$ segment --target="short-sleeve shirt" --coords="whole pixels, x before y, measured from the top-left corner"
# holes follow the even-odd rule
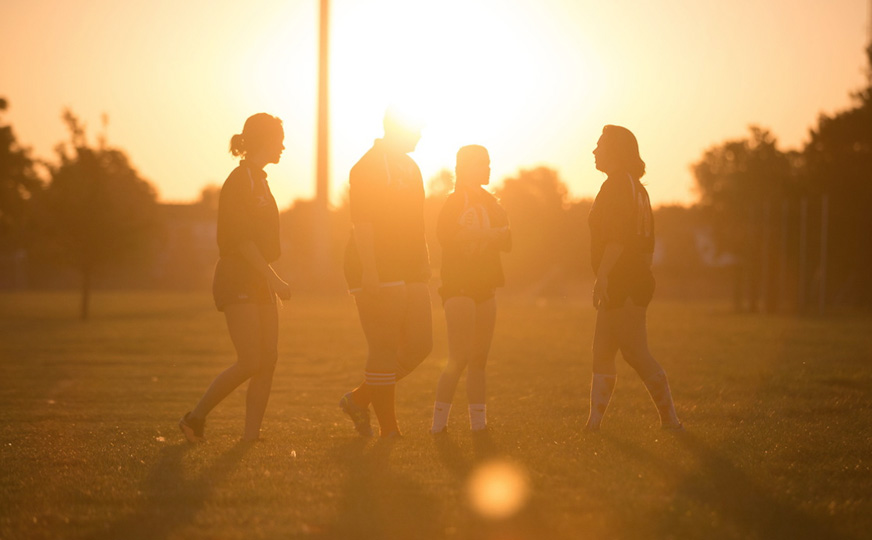
[[[251,241],[268,264],[277,260],[281,254],[279,231],[279,215],[276,202],[270,191],[264,170],[249,167],[244,159],[237,168],[232,171],[224,183],[220,193],[217,226],[217,239],[220,258],[241,256],[240,246],[247,241]]]
[[[628,175],[609,178],[603,183],[591,209],[588,220],[591,233],[591,260],[594,273],[598,272],[607,244],[614,243],[623,246],[623,250],[608,278],[624,281],[634,281],[644,279],[650,274],[650,255],[654,249],[654,228],[653,217],[648,193],[642,184]]]
[[[424,231],[424,192],[422,175],[416,163],[406,154],[390,150],[380,138],[373,146],[351,169],[349,199],[352,224],[370,223],[372,227],[375,258],[379,281],[383,283],[404,282],[421,282],[429,280],[429,260]],[[351,288],[359,286],[362,272],[361,263],[352,234],[346,253],[346,276]]]
[[[507,215],[494,196],[481,188],[473,189],[457,190],[450,194],[440,212],[437,224],[437,236],[442,247],[442,263],[440,275],[444,290],[450,291],[468,291],[483,292],[504,285],[504,276],[500,256],[500,251],[508,251],[511,247],[511,237],[507,234],[501,243],[476,243],[464,238],[462,234],[464,227],[469,227],[471,221],[474,227],[497,229],[509,227]]]

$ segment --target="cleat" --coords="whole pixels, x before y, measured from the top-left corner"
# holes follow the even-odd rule
[[[342,396],[339,402],[339,407],[349,416],[353,423],[355,428],[360,435],[365,437],[369,437],[373,436],[373,431],[370,422],[370,416],[368,408],[362,408],[354,403],[351,396],[351,391]]]
[[[204,431],[205,420],[193,418],[190,412],[187,412],[179,421],[179,428],[185,436],[188,442],[195,443],[205,442]]]

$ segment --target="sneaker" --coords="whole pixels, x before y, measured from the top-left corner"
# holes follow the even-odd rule
[[[192,443],[205,442],[204,431],[205,420],[192,417],[190,412],[187,412],[179,421],[179,425],[180,429],[183,433],[188,441]]]
[[[370,416],[368,408],[361,408],[353,402],[351,392],[342,396],[339,402],[339,407],[349,416],[353,423],[355,428],[360,435],[365,437],[369,437],[373,436],[373,431],[370,422]]]

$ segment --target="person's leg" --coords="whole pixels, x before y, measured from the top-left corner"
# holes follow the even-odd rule
[[[378,419],[382,437],[398,431],[395,413],[395,389],[399,346],[403,321],[405,312],[406,296],[405,286],[382,287],[372,296],[357,295],[356,299],[361,323],[368,345],[368,354],[365,372],[366,390]]]
[[[406,292],[406,308],[403,320],[397,371],[397,381],[403,378],[414,370],[429,354],[432,350],[432,310],[428,285],[421,283],[413,283],[405,286]],[[361,409],[366,409],[370,403],[369,388],[364,380],[360,385],[350,392],[348,398],[353,401],[353,405]]]
[[[244,433],[244,440],[258,440],[260,433],[260,429],[269,399],[273,377],[277,360],[278,323],[277,304],[270,303],[257,305],[259,309],[261,342],[260,349],[260,362],[258,370],[250,379],[246,399],[246,413]]]
[[[646,308],[629,302],[625,307],[618,309],[620,320],[617,326],[621,352],[625,359],[641,377],[649,393],[657,408],[663,427],[677,427],[681,425],[676,413],[666,374],[660,364],[654,359],[649,350],[647,336]]]
[[[467,370],[467,392],[470,426],[473,431],[485,429],[487,424],[486,417],[486,365],[493,336],[496,318],[496,303],[495,298],[491,298],[476,305],[475,316],[475,331],[473,351]]]
[[[444,303],[444,309],[446,322],[448,349],[448,358],[447,363],[437,383],[436,396],[431,432],[436,433],[441,432],[447,424],[452,400],[460,377],[473,354],[475,335],[476,310],[474,301],[470,297],[456,296],[447,299]]]
[[[616,370],[615,357],[619,348],[613,327],[615,323],[615,310],[601,307],[597,313],[592,351],[593,361],[592,377],[590,391],[590,408],[589,417],[585,427],[589,430],[597,430],[600,426],[613,392],[616,379]]]
[[[261,330],[259,307],[255,304],[232,304],[225,307],[224,311],[230,336],[237,355],[237,361],[223,372],[217,376],[190,414],[195,419],[205,419],[208,413],[229,394],[257,371],[260,364]]]
[[[397,375],[397,380],[402,379],[413,371],[432,351],[433,343],[432,320],[432,310],[429,287],[426,283],[411,283],[406,285],[406,303],[399,351]]]

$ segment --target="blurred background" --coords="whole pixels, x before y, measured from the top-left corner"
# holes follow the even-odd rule
[[[347,205],[347,171],[381,133],[381,116],[387,104],[400,103],[425,120],[423,139],[412,157],[420,164],[427,189],[426,220],[436,285],[441,251],[434,234],[436,217],[453,184],[452,169],[455,151],[464,144],[484,144],[492,153],[492,189],[509,213],[514,233],[514,251],[504,257],[508,293],[538,296],[588,296],[591,277],[586,214],[604,176],[595,170],[591,153],[604,123],[624,125],[636,133],[649,173],[643,178],[655,205],[657,294],[684,299],[719,297],[741,312],[819,313],[835,307],[872,308],[872,286],[865,276],[872,265],[872,52],[869,46],[870,3],[863,0],[698,2],[667,0],[658,3],[565,1],[445,1],[435,5],[391,0],[221,3],[116,2],[93,0],[72,4],[15,0],[4,3],[0,32],[7,47],[0,63],[0,288],[10,290],[78,288],[83,295],[83,317],[91,289],[163,289],[209,291],[216,256],[215,227],[219,186],[235,164],[226,147],[248,115],[265,110],[284,119],[287,149],[280,164],[266,169],[282,214],[283,257],[275,267],[300,292],[345,294],[340,262],[350,228]]]

